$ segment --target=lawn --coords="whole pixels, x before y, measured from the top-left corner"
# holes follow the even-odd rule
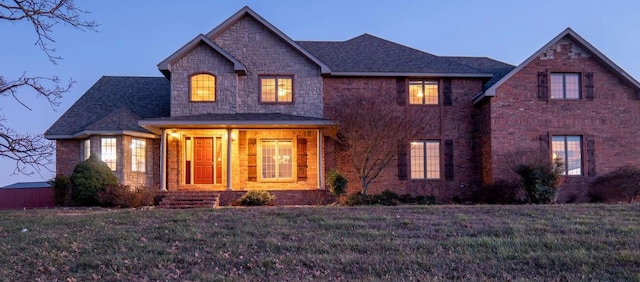
[[[297,207],[229,208],[189,210],[150,210],[64,209],[0,212],[0,279],[35,281],[147,280],[430,280],[579,280],[640,281],[640,204],[627,205],[429,206],[371,207]]]

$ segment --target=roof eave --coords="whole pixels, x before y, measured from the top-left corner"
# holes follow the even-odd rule
[[[217,36],[239,20],[245,15],[249,15],[266,27],[275,34],[296,50],[319,66],[322,74],[327,74],[331,72],[329,67],[289,37],[250,8],[245,6],[229,18],[206,34],[206,37],[213,38]]]
[[[159,136],[154,134],[129,130],[84,130],[71,134],[45,134],[44,137],[49,140],[68,139],[82,139],[92,135],[112,136],[115,135],[124,135],[145,138],[158,138]]]
[[[480,78],[491,78],[495,75],[488,73],[437,73],[409,72],[332,72],[328,75],[333,76],[365,76],[384,77],[382,76],[390,77],[388,76],[396,77],[400,76],[407,77],[457,77]]]
[[[140,126],[156,134],[160,134],[161,130],[173,128],[204,129],[222,128],[227,129],[259,129],[282,128],[323,128],[336,126],[335,122],[328,120],[306,120],[302,121],[280,120],[263,120],[257,121],[253,120],[215,121],[200,120],[202,121],[180,120],[171,121],[165,120],[142,120],[138,122]]]

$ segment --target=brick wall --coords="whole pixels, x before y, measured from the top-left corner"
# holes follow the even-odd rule
[[[56,141],[56,175],[63,175],[70,176],[73,172],[74,167],[80,162],[81,158],[81,141],[76,139],[60,139]]]
[[[440,160],[441,180],[398,180],[397,160],[392,161],[390,166],[384,169],[371,185],[369,189],[369,193],[378,193],[386,189],[402,194],[407,193],[415,195],[435,195],[438,200],[446,202],[455,196],[463,196],[469,188],[480,183],[480,171],[481,167],[480,146],[473,138],[474,120],[478,114],[471,103],[471,98],[481,90],[482,82],[477,79],[452,79],[452,106],[443,106],[443,80],[440,79],[440,104],[436,106],[408,105],[415,115],[426,116],[430,123],[425,125],[421,134],[415,137],[416,140],[432,139],[441,141]],[[346,95],[375,92],[381,95],[397,95],[397,77],[331,77],[324,80],[323,87],[325,108],[339,95]],[[350,181],[348,189],[350,194],[361,190],[361,185],[352,167],[348,153],[329,138],[325,141],[325,163],[327,172],[335,168],[346,175]],[[453,180],[444,180],[444,140],[453,140],[454,174]],[[331,111],[326,111],[326,117],[331,119]],[[394,104],[388,107],[403,107]]]
[[[491,153],[492,163],[491,172],[493,180],[514,177],[505,164],[507,154],[516,150],[540,149],[540,135],[579,135],[583,137],[582,148],[584,176],[567,176],[561,187],[559,201],[574,200],[587,201],[587,188],[597,177],[586,177],[586,164],[585,138],[595,140],[595,160],[596,176],[603,175],[624,164],[640,165],[640,131],[636,129],[640,114],[637,93],[628,85],[597,59],[566,37],[546,50],[497,89],[496,94],[490,101],[491,127]],[[554,72],[578,72],[582,74],[582,100],[538,100],[538,81],[537,76],[540,71],[549,73]],[[585,76],[587,72],[594,73],[594,100],[585,100]]]

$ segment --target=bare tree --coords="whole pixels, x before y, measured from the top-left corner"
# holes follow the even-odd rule
[[[389,93],[380,93],[376,91],[356,91],[352,93],[339,95],[333,99],[326,106],[327,115],[339,123],[339,128],[335,138],[339,145],[345,148],[353,168],[360,182],[363,194],[367,194],[370,185],[384,169],[388,167],[398,155],[399,150],[408,150],[410,139],[418,137],[424,131],[427,124],[427,117],[414,108],[403,106],[397,106],[396,96]]]
[[[85,20],[81,17],[87,13],[76,6],[73,0],[0,0],[0,19],[12,22],[26,21],[32,24],[37,39],[35,43],[47,56],[54,65],[63,58],[55,55],[56,50],[50,44],[55,42],[52,35],[54,26],[61,24],[67,25],[80,30],[94,30],[98,25],[94,20]],[[14,173],[20,173],[29,174],[28,167],[38,170],[52,163],[52,156],[55,149],[53,142],[44,139],[42,135],[20,134],[5,124],[4,118],[0,115],[0,157],[16,160],[16,167]],[[68,92],[74,83],[73,79],[63,84],[57,76],[49,77],[29,76],[25,70],[15,78],[8,78],[0,74],[0,97],[12,97],[21,105],[30,110],[27,104],[20,98],[19,93],[28,89],[45,98],[53,108],[59,105],[59,100],[64,93]]]

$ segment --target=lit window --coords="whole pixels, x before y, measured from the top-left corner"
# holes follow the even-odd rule
[[[131,170],[138,172],[145,172],[145,148],[146,142],[142,139],[132,139],[131,144],[131,155],[132,165]]]
[[[440,146],[439,141],[417,141],[415,142],[411,142],[410,154],[411,164],[411,179],[440,179]]]
[[[101,158],[109,167],[113,171],[117,170],[116,169],[116,138],[102,138],[101,141]]]
[[[191,101],[215,101],[216,99],[215,92],[216,80],[215,76],[208,74],[199,74],[191,76]]]
[[[87,139],[83,141],[83,160],[85,160],[89,158],[91,153],[90,139]]]
[[[551,81],[551,99],[580,99],[580,73],[552,73],[550,81]]]
[[[292,84],[292,77],[288,76],[277,76],[273,77],[261,77],[261,102],[280,103],[288,103],[292,102],[293,91]]]
[[[262,179],[290,179],[293,177],[292,141],[262,141]]]
[[[582,166],[581,143],[581,136],[552,136],[552,144],[553,158],[560,158],[564,165],[563,171],[563,175],[582,175]]]
[[[419,104],[438,105],[438,82],[434,80],[421,80],[417,81],[409,81],[409,92],[410,104]]]

